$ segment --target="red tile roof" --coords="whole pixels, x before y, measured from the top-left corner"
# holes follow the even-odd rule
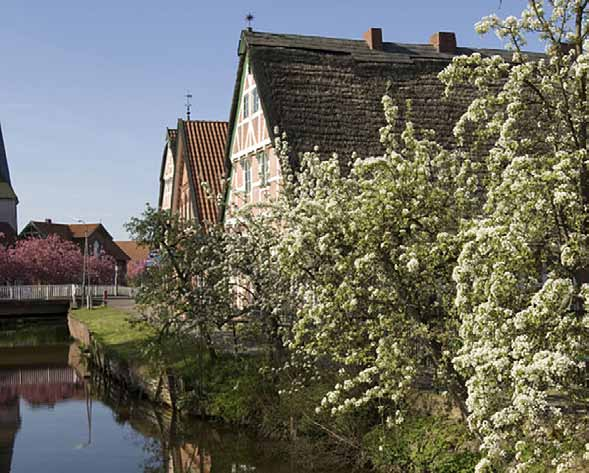
[[[100,223],[94,223],[92,224],[71,224],[67,225],[72,233],[73,238],[84,238],[85,236],[89,236],[97,230],[101,225]]]
[[[145,246],[140,245],[134,241],[115,241],[114,243],[124,252],[127,254],[132,261],[144,261],[148,258],[149,254],[149,248]]]
[[[219,121],[182,121],[183,137],[185,145],[187,166],[190,170],[193,188],[195,192],[196,210],[200,222],[218,222],[218,206],[215,198],[211,199],[209,195],[215,197],[223,192],[223,180],[225,176],[225,163],[224,154],[227,137],[228,122]],[[210,189],[210,194],[203,187],[202,182],[207,182]]]

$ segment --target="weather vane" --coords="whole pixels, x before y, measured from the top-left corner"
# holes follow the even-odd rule
[[[187,120],[190,120],[191,108],[192,107],[191,100],[193,96],[192,95],[189,91],[188,90],[185,96],[186,98],[186,105],[185,103],[187,115]]]
[[[254,14],[250,12],[245,16],[245,22],[246,20],[248,30],[252,31],[252,24],[255,18]]]

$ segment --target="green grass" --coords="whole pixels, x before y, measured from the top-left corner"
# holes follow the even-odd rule
[[[199,355],[198,342],[186,338],[171,340],[159,346],[159,353],[149,356],[146,350],[155,338],[156,332],[144,324],[133,322],[134,316],[122,310],[106,307],[91,309],[80,309],[72,312],[71,316],[86,325],[94,338],[108,354],[137,367],[151,369],[157,369],[156,364],[164,366],[182,376],[186,373],[192,371]]]
[[[148,343],[154,336],[154,332],[146,326],[131,323],[132,316],[124,311],[107,307],[90,309],[81,309],[71,312],[71,317],[84,323],[88,328],[98,343],[109,353],[132,364],[143,365],[146,361],[144,349]]]

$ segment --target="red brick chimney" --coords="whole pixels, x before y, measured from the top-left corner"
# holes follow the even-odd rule
[[[435,32],[430,38],[430,44],[435,47],[437,51],[441,53],[456,54],[457,48],[456,36],[454,32]]]
[[[369,28],[369,30],[363,34],[363,37],[366,42],[371,50],[376,50],[383,51],[382,32],[382,28]]]

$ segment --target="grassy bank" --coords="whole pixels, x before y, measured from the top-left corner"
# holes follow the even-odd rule
[[[120,310],[106,307],[91,309],[81,309],[71,312],[70,316],[86,325],[94,337],[103,347],[105,351],[119,359],[127,360],[131,364],[140,365],[146,363],[146,355],[143,348],[154,337],[154,333],[146,327],[131,323],[131,315]]]
[[[184,412],[195,412],[230,423],[247,425],[267,437],[295,440],[292,444],[293,456],[307,468],[320,469],[344,464],[369,465],[382,472],[414,472],[465,473],[473,470],[477,458],[470,438],[462,423],[445,415],[442,408],[417,411],[404,425],[384,430],[381,416],[373,405],[356,412],[336,417],[315,414],[315,409],[329,388],[329,382],[312,384],[280,397],[277,392],[289,389],[291,380],[282,375],[273,375],[262,369],[269,361],[262,355],[240,355],[221,353],[213,359],[200,349],[197,341],[185,339],[169,341],[156,356],[145,349],[154,341],[155,333],[147,327],[132,322],[133,315],[113,308],[100,308],[74,311],[71,316],[86,325],[94,338],[110,356],[147,370],[171,370],[182,379],[186,389],[177,406]]]
[[[164,343],[158,344],[158,353],[150,351],[156,336],[155,332],[144,324],[138,323],[133,315],[122,310],[108,307],[89,309],[81,309],[71,312],[70,316],[85,324],[91,332],[93,337],[102,347],[106,353],[115,358],[144,369],[155,370],[165,368],[176,373],[181,376],[190,372],[193,366],[201,358],[197,343],[179,339],[169,340]]]
[[[258,369],[264,364],[260,356],[239,356],[227,353],[220,353],[212,360],[208,352],[200,347],[198,340],[183,338],[175,338],[154,344],[156,333],[148,327],[135,321],[133,315],[122,310],[107,307],[89,310],[82,309],[71,312],[70,316],[86,325],[95,341],[101,346],[102,351],[114,359],[122,361],[146,373],[157,374],[164,370],[179,377],[186,389],[180,400],[180,407],[208,416],[219,418],[232,423],[251,424],[254,418],[258,418],[260,399],[264,398],[264,402],[268,402],[267,396],[275,397],[275,390],[268,386]]]

